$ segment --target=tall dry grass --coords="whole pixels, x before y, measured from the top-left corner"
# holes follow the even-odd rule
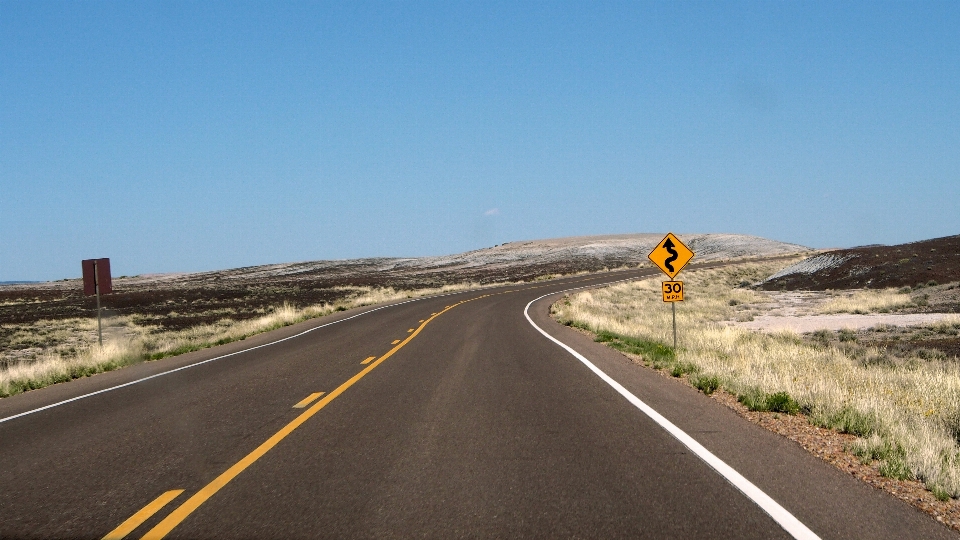
[[[15,354],[17,350],[0,350],[0,398],[141,362],[163,358],[244,339],[254,335],[343,310],[412,298],[482,288],[478,283],[463,283],[434,288],[407,291],[390,288],[350,287],[341,288],[351,294],[346,299],[334,304],[313,305],[300,308],[285,304],[258,318],[237,321],[226,317],[212,324],[201,325],[178,331],[165,331],[159,328],[137,325],[135,316],[117,317],[106,320],[104,347],[99,347],[96,342],[96,319],[71,319],[56,321],[42,321],[14,329],[6,343],[13,347],[32,346],[30,355]]]
[[[676,366],[686,366],[693,382],[712,380],[747,403],[759,403],[771,396],[787,396],[817,424],[857,435],[859,439],[852,450],[864,460],[878,460],[881,472],[889,477],[919,479],[940,498],[960,496],[960,370],[955,363],[920,360],[902,363],[883,362],[885,351],[874,348],[819,344],[792,333],[764,334],[720,323],[731,318],[732,304],[764,301],[762,294],[735,286],[743,281],[756,282],[780,269],[774,264],[745,264],[731,267],[686,273],[685,300],[677,309],[679,348],[675,353]],[[661,300],[659,279],[649,279],[578,293],[553,306],[557,319],[590,329],[662,344],[672,344],[671,311]]]

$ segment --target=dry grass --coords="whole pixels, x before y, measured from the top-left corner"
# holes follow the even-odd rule
[[[882,473],[893,478],[918,478],[940,498],[960,496],[960,372],[956,363],[917,358],[910,362],[892,363],[883,361],[885,350],[817,343],[792,333],[767,335],[719,323],[732,318],[735,304],[763,302],[761,294],[736,286],[743,282],[755,282],[777,271],[781,265],[747,264],[686,273],[685,300],[677,309],[679,350],[659,355],[658,367],[671,369],[675,375],[688,374],[695,386],[708,390],[718,385],[738,396],[748,406],[804,411],[815,424],[859,436],[853,451],[865,461],[877,460]],[[598,333],[598,338],[621,347],[634,343],[637,351],[653,349],[642,344],[672,344],[670,308],[661,301],[659,279],[649,279],[579,293],[553,306],[557,319]],[[609,336],[622,336],[622,341]]]
[[[879,313],[886,313],[913,306],[914,304],[909,294],[901,293],[894,289],[883,289],[881,290],[862,290],[849,295],[841,296],[827,302],[818,308],[818,313],[825,314],[848,313],[858,314]]]
[[[96,318],[39,321],[33,324],[4,327],[0,341],[0,397],[7,396],[145,361],[163,358],[244,339],[254,335],[343,310],[411,298],[481,288],[477,283],[465,283],[436,288],[406,291],[389,288],[349,287],[350,297],[334,305],[326,304],[297,308],[286,303],[257,318],[237,321],[229,318],[230,310],[220,313],[225,317],[214,323],[196,326],[184,330],[166,331],[158,327],[139,324],[137,315],[105,319],[103,349],[97,345]]]

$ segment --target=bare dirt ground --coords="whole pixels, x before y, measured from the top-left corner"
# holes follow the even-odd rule
[[[891,358],[902,358],[919,355],[922,359],[960,359],[960,314],[952,312],[928,312],[931,306],[946,305],[949,309],[952,305],[954,292],[960,289],[960,284],[954,283],[941,286],[924,288],[922,293],[912,295],[915,304],[902,307],[895,313],[851,313],[829,314],[818,313],[820,307],[838,297],[848,296],[856,291],[834,291],[764,292],[765,302],[737,305],[738,317],[726,323],[763,332],[791,331],[802,335],[804,339],[821,343],[843,343],[849,346],[875,347],[890,353]]]
[[[960,290],[960,283],[952,283],[941,286],[924,288],[923,292],[910,294],[910,303],[892,310],[870,313],[822,313],[823,307],[839,298],[849,298],[858,291],[806,291],[780,292],[762,291],[764,302],[747,303],[735,306],[738,318],[730,323],[745,328],[769,332],[788,331],[807,333],[823,329],[832,331],[847,330],[857,331],[870,330],[881,332],[893,327],[913,327],[928,326],[943,322],[960,322],[960,314],[951,311],[955,297]],[[944,306],[947,311],[939,311],[940,306]]]
[[[855,314],[793,316],[778,316],[762,315],[755,318],[751,321],[738,323],[739,326],[750,329],[776,332],[786,330],[801,333],[808,333],[820,330],[838,331],[843,330],[865,330],[881,326],[894,327],[908,327],[925,326],[944,321],[960,321],[955,314],[933,313],[924,314],[871,314],[867,315]]]
[[[887,492],[909,504],[956,531],[960,531],[960,506],[955,499],[940,501],[920,481],[888,478],[881,474],[878,462],[862,460],[849,451],[857,437],[813,425],[805,415],[790,415],[772,412],[751,411],[737,400],[736,396],[721,390],[710,394],[712,398],[733,410],[742,417],[768,430],[772,431],[797,443],[807,451],[843,471],[876,488]]]

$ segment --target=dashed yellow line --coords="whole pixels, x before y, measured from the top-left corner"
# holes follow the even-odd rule
[[[293,406],[293,408],[304,408],[312,402],[324,394],[324,392],[317,392],[311,394]]]
[[[165,492],[149,503],[136,513],[106,535],[102,540],[121,540],[146,521],[167,504],[185,491],[180,489]]]
[[[427,325],[440,315],[459,305],[491,296],[516,292],[510,290],[505,292],[485,294],[447,306],[442,310],[434,313],[425,320],[420,320],[420,326],[407,331],[411,334],[404,340],[394,340],[391,344],[395,346],[379,358],[369,357],[361,362],[365,368],[318,401],[248,454],[197,492],[162,520],[142,537],[143,540],[161,540],[205,502],[247,468],[268,452],[291,433],[357,382],[415,338]],[[171,490],[158,497],[105,536],[104,540],[119,540],[137,528],[167,504],[181,494],[185,490]],[[293,407],[303,408],[322,396],[324,392],[318,392],[310,395]],[[535,289],[543,286],[525,287],[525,289]]]
[[[142,537],[143,540],[161,540],[200,506],[247,468],[272,449],[281,441],[340,395],[411,341],[434,319],[440,315],[461,304],[489,296],[484,296],[462,301],[448,307],[426,320],[408,337],[310,407],[235,464],[213,480],[188,499]]]

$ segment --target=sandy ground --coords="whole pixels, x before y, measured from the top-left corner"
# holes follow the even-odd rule
[[[849,314],[824,314],[817,312],[821,306],[838,298],[852,296],[857,290],[844,291],[759,291],[763,296],[763,301],[736,306],[737,318],[727,324],[766,332],[789,331],[805,333],[821,330],[863,330],[880,326],[903,327],[915,327],[929,325],[944,321],[952,323],[960,321],[960,314],[948,312],[933,312],[927,307],[911,307],[892,313]],[[928,289],[933,295],[929,304],[935,311],[938,296],[951,296],[955,291],[940,287]]]
[[[762,315],[757,317],[752,321],[735,322],[736,326],[757,330],[772,332],[788,330],[800,333],[812,332],[823,329],[834,331],[844,329],[857,330],[871,328],[881,325],[898,326],[921,326],[936,323],[944,320],[953,321],[960,320],[956,314],[936,313],[923,313],[921,314],[845,314],[790,316]]]

